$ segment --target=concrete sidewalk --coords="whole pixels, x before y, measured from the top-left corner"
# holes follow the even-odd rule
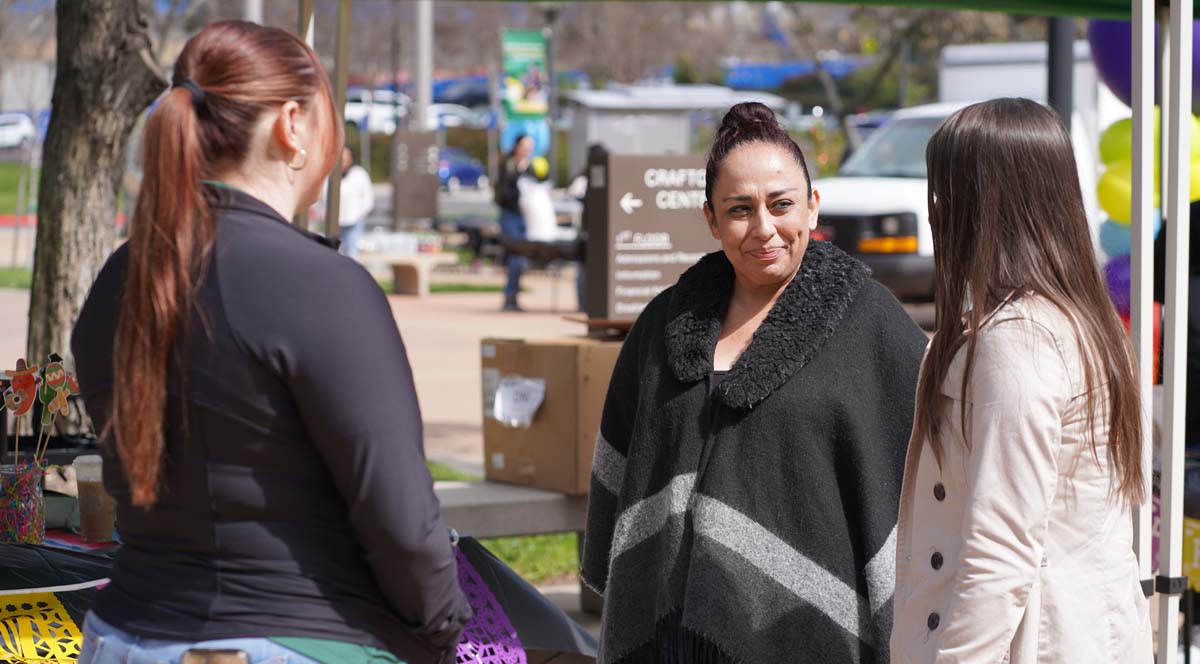
[[[530,275],[522,282],[529,292],[522,294],[521,303],[527,313],[500,313],[502,296],[498,293],[470,294],[441,294],[422,299],[392,296],[390,300],[398,326],[405,340],[414,372],[425,424],[427,454],[431,459],[480,475],[483,471],[482,428],[482,386],[480,376],[480,341],[487,337],[536,339],[584,335],[587,329],[582,324],[565,321],[566,309],[574,309],[573,272],[565,272],[559,278],[559,302],[564,311],[552,312],[553,283],[549,277]],[[463,275],[437,274],[434,281],[464,282]]]
[[[502,296],[498,293],[436,294],[423,299],[403,296],[389,297],[397,324],[405,341],[413,368],[425,426],[428,458],[480,476],[483,471],[482,431],[482,387],[480,379],[480,341],[486,337],[521,338],[549,338],[582,335],[587,331],[582,324],[565,321],[562,317],[574,309],[574,273],[567,269],[558,278],[558,304],[563,311],[554,312],[554,281],[548,275],[526,275],[521,302],[528,313],[500,313]],[[10,368],[25,352],[29,295],[24,290],[0,290],[0,364]],[[435,273],[434,282],[453,283],[500,284],[503,277],[498,271],[487,270],[476,274]],[[354,352],[351,348],[334,352]]]

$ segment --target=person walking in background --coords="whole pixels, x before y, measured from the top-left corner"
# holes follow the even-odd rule
[[[313,204],[342,151],[341,125],[325,72],[313,51],[291,32],[236,21],[211,24],[189,41],[175,62],[173,87],[150,117],[145,130],[144,179],[131,224],[131,238],[107,260],[83,306],[71,339],[83,401],[101,436],[105,488],[115,499],[123,546],[114,560],[110,584],[100,591],[85,624],[80,664],[143,662],[207,661],[214,651],[237,651],[221,661],[434,664],[450,660],[471,610],[458,585],[456,559],[424,459],[421,418],[412,372],[387,299],[366,269],[334,251],[326,239],[294,227],[289,220]]]
[[[908,454],[899,515],[893,661],[908,664],[952,662],[963,664],[1151,663],[1153,658],[1148,608],[1132,546],[1131,509],[1145,499],[1141,461],[1141,408],[1132,349],[1098,271],[1070,138],[1056,113],[1026,99],[999,99],[969,106],[953,115],[934,133],[927,146],[929,216],[934,239],[937,329],[922,367],[914,430]]]
[[[340,191],[339,216],[341,252],[352,259],[357,257],[359,243],[365,230],[366,219],[374,209],[375,201],[371,179],[366,169],[355,163],[353,154],[349,147],[343,147],[341,163],[342,175]]]
[[[608,388],[593,464],[582,567],[583,579],[605,597],[600,662],[690,664],[793,662],[832,664],[887,662],[893,586],[895,518],[918,369],[927,338],[888,291],[870,278],[866,266],[830,244],[809,239],[818,219],[820,195],[812,186],[802,151],[763,104],[743,102],[726,113],[707,159],[706,228],[723,250],[705,256],[643,311],[623,344]]]
[[[527,265],[527,258],[513,250],[517,244],[525,241],[527,233],[526,222],[521,210],[518,180],[529,172],[534,145],[532,137],[522,134],[515,141],[512,149],[500,165],[495,192],[496,203],[499,207],[502,242],[505,247],[505,259],[507,276],[504,291],[503,311],[522,311],[518,301],[521,277]]]

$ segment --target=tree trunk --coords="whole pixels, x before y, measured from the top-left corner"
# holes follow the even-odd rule
[[[117,191],[125,168],[128,139],[141,113],[167,86],[155,60],[138,0],[59,0],[57,7],[57,67],[38,198],[38,219],[27,345],[29,361],[38,363],[53,351],[68,356],[70,332],[94,278],[116,242]]]

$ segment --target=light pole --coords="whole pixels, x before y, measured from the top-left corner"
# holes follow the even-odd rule
[[[550,136],[548,154],[550,181],[555,182],[558,170],[557,147],[557,142],[555,134],[555,122],[558,112],[558,90],[555,66],[555,32],[556,22],[562,8],[562,1],[544,1],[539,4],[545,19],[545,25],[542,30],[546,43],[546,60],[548,100],[547,121]]]
[[[418,131],[425,131],[430,122],[429,113],[432,102],[432,82],[434,25],[433,0],[416,0],[416,41],[415,112],[413,118],[417,123],[415,129],[410,122],[410,127]]]
[[[1051,17],[1048,22],[1048,102],[1059,114],[1065,126],[1070,129],[1072,121],[1075,19],[1066,17]]]
[[[243,14],[244,20],[255,23],[262,24],[264,21],[264,15],[263,0],[244,0],[244,6]]]

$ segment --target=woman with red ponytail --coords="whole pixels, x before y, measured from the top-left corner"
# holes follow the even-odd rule
[[[310,47],[289,32],[240,21],[212,24],[189,41],[175,64],[173,86],[150,117],[145,130],[144,178],[127,243],[116,251],[98,276],[74,330],[72,345],[86,407],[100,432],[107,490],[115,497],[123,548],[86,624],[81,663],[206,661],[215,651],[235,651],[232,661],[340,662],[374,661],[439,662],[451,657],[469,609],[458,588],[454,556],[424,462],[421,419],[406,353],[385,297],[368,273],[321,238],[292,226],[288,220],[314,203],[342,148],[341,124],[326,76]]]

